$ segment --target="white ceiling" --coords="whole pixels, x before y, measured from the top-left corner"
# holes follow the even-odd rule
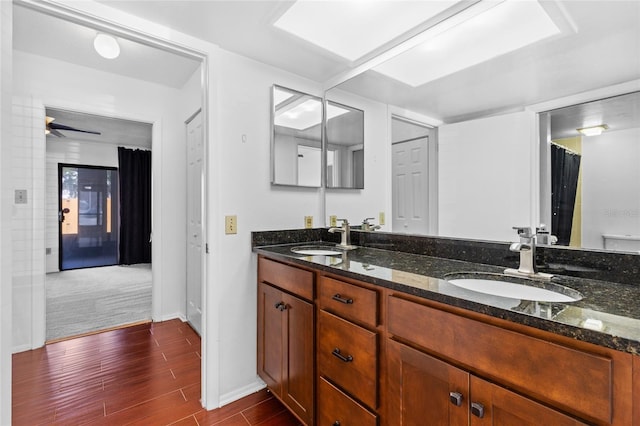
[[[494,113],[521,109],[523,105],[529,105],[640,78],[640,1],[582,0],[561,1],[569,22],[575,23],[576,34],[546,40],[415,88],[400,83],[371,70],[342,84],[340,88],[377,100],[406,108],[446,122],[453,122]],[[278,0],[246,1],[200,0],[196,1],[128,0],[98,0],[106,5],[216,44],[223,48],[319,82],[326,82],[359,66],[276,28],[272,24],[294,2]],[[14,41],[16,49],[180,88],[198,65],[195,61],[122,40],[123,54],[113,62],[102,59],[92,50],[92,41],[95,31],[32,11],[19,6],[14,8]]]

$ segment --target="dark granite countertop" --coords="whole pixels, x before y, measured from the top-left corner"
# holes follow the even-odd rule
[[[552,280],[577,291],[583,296],[581,300],[569,303],[535,302],[484,294],[454,286],[445,279],[446,274],[469,272],[476,273],[502,273],[505,268],[500,266],[369,247],[359,247],[342,255],[326,256],[307,256],[294,253],[290,249],[295,246],[313,244],[309,240],[305,242],[271,245],[254,244],[253,252],[311,267],[432,300],[525,325],[632,354],[640,355],[640,286],[631,284],[605,281],[559,274]],[[318,240],[317,244],[332,244]]]

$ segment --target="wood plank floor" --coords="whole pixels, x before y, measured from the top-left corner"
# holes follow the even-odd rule
[[[206,411],[200,406],[200,337],[186,324],[177,319],[160,323],[150,323],[54,343],[38,349],[13,355],[13,425],[36,425],[47,424],[70,425],[177,425],[268,426],[272,425],[295,426],[301,424],[271,394],[263,390],[216,410]]]

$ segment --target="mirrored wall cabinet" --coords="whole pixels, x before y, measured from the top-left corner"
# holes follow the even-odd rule
[[[326,165],[326,178],[325,187],[330,188],[343,188],[364,189],[364,111],[328,100],[323,106],[322,98],[280,86],[274,84],[272,91],[271,184],[278,185],[308,187],[321,187],[323,160]]]
[[[311,187],[320,187],[322,180],[322,129],[323,117],[322,98],[275,85],[272,90],[271,184],[280,185]]]

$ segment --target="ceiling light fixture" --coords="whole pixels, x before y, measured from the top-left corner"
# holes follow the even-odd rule
[[[563,32],[538,1],[523,1],[513,0],[499,1],[485,0],[475,4],[462,12],[430,28],[410,41],[410,48],[387,61],[376,66],[374,70],[411,86],[416,87],[527,46],[549,37]]]
[[[609,129],[608,125],[604,124],[599,125],[581,128],[576,129],[579,133],[585,136],[595,136],[600,135],[603,131]]]
[[[107,59],[113,59],[118,57],[120,53],[120,47],[115,37],[107,34],[98,33],[94,40],[94,47],[97,53],[101,56]]]
[[[297,0],[272,25],[350,61],[354,61],[375,50],[456,4],[459,0],[418,1],[331,1]]]

